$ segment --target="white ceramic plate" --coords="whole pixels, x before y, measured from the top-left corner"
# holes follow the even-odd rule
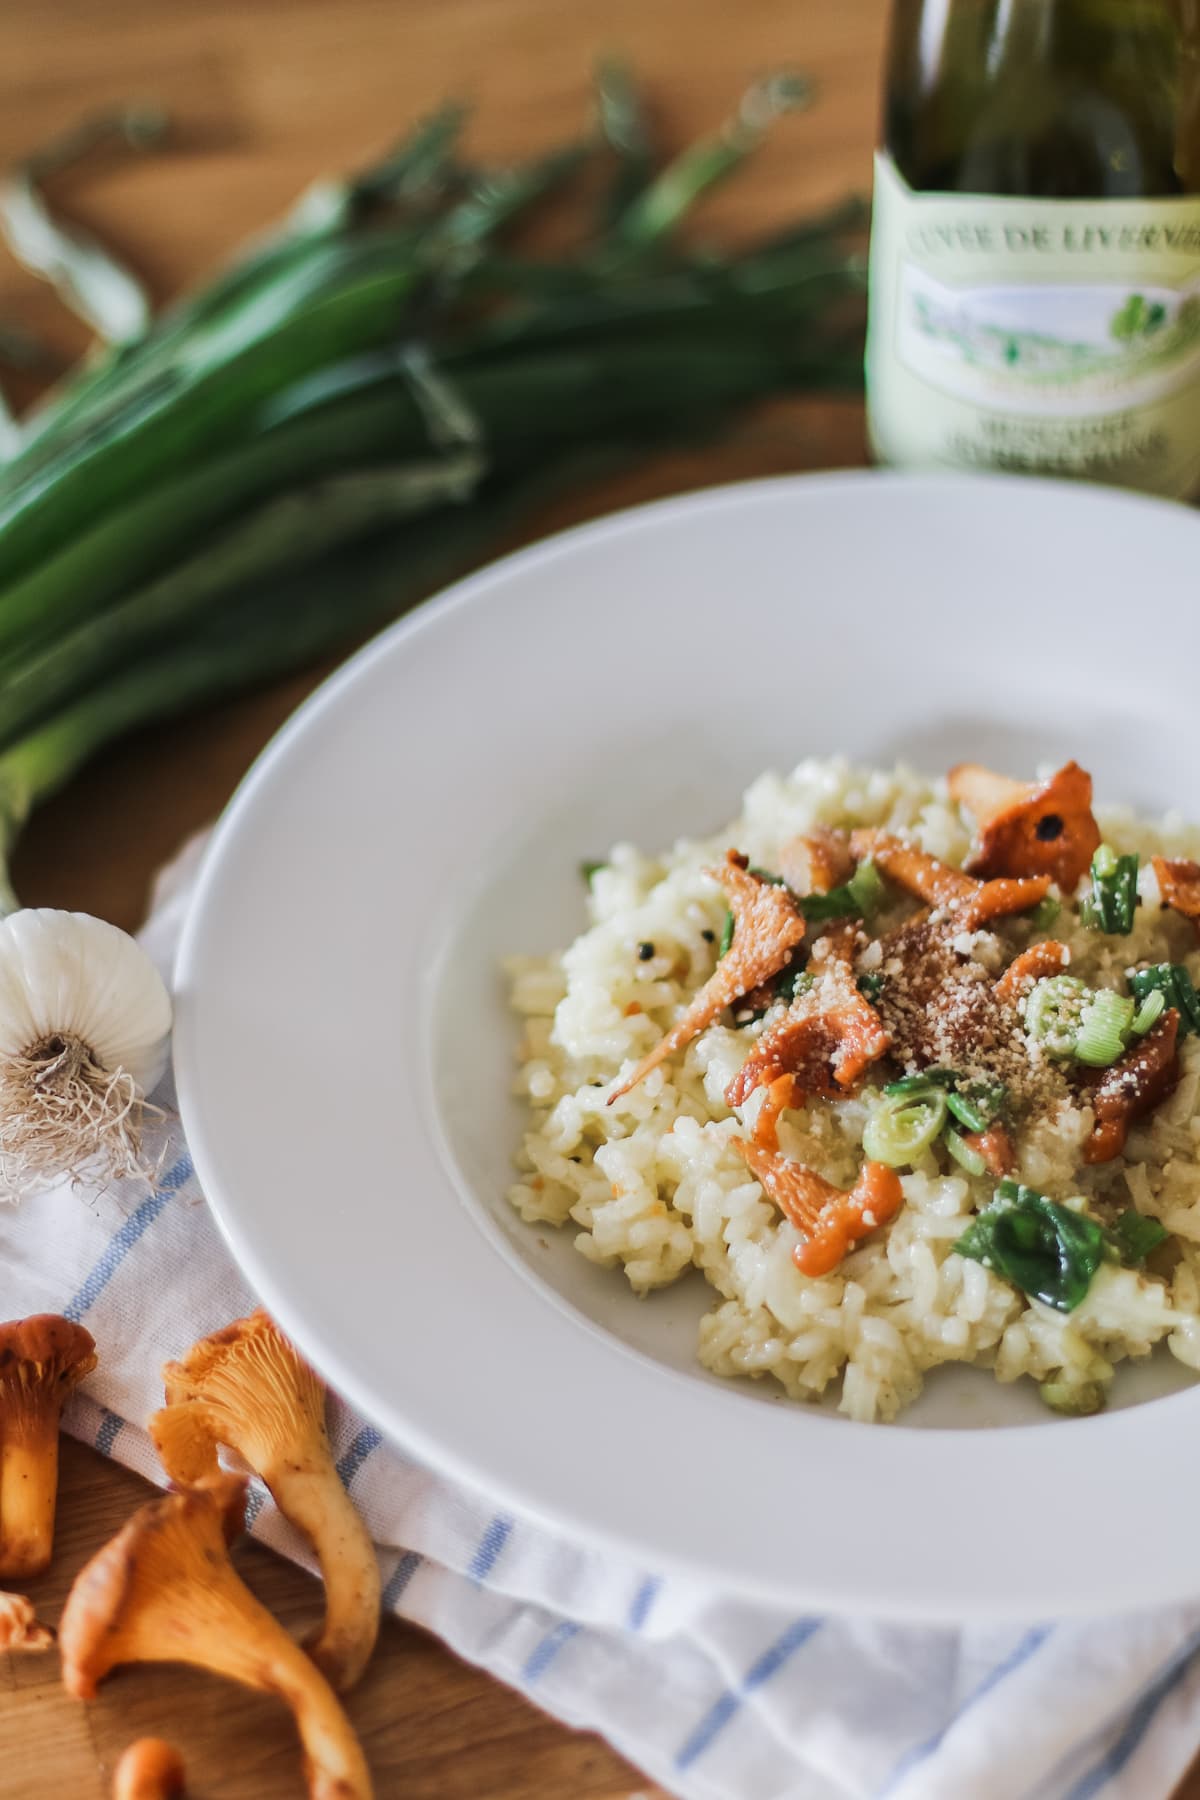
[[[1122,1378],[1114,1411],[1091,1420],[1054,1421],[1026,1385],[1002,1389],[980,1371],[939,1372],[905,1424],[867,1427],[705,1375],[693,1361],[694,1328],[706,1291],[684,1284],[642,1302],[571,1249],[570,1234],[524,1228],[502,1200],[521,1119],[509,1095],[513,1041],[497,959],[566,943],[584,923],[577,863],[623,836],[652,847],[721,825],[756,772],[839,751],[885,765],[902,756],[934,772],[968,756],[1019,772],[1075,754],[1093,770],[1103,799],[1197,812],[1200,519],[1183,509],[1106,492],[1008,480],[851,474],[735,486],[635,511],[562,536],[481,572],[381,637],[303,708],[257,765],[221,825],[181,950],[176,1054],[184,1119],[204,1185],[233,1252],[264,1301],[335,1386],[410,1451],[524,1509],[653,1567],[684,1567],[734,1588],[794,1604],[930,1617],[1057,1614],[1161,1602],[1200,1588],[1195,1532],[1200,1393],[1165,1356]]]

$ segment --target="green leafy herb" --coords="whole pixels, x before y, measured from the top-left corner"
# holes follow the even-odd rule
[[[1103,1226],[1086,1215],[1079,1214],[1024,1185],[1005,1180],[998,1185],[993,1202],[980,1212],[953,1247],[957,1253],[988,1266],[1023,1292],[1065,1313],[1074,1310],[1085,1298],[1095,1272],[1105,1258],[1107,1239]]]
[[[864,997],[873,1003],[879,999],[886,985],[886,977],[876,972],[868,972],[857,977],[857,987]]]
[[[1159,1221],[1130,1208],[1117,1219],[1111,1234],[1123,1262],[1130,1266],[1140,1266],[1154,1249],[1167,1239],[1169,1232]]]
[[[842,917],[870,918],[886,900],[886,886],[873,861],[864,860],[848,882],[825,893],[805,896],[798,901],[806,920],[814,923]]]
[[[1005,1084],[997,1081],[978,1080],[964,1083],[947,1094],[947,1105],[951,1114],[971,1132],[982,1133],[1002,1114],[1008,1101],[1008,1090]]]
[[[732,910],[727,909],[718,946],[717,960],[721,960],[729,951],[733,942],[735,927],[735,919]]]
[[[1101,844],[1094,854],[1091,867],[1092,888],[1081,905],[1082,921],[1091,928],[1115,935],[1127,935],[1132,929],[1138,898],[1137,892],[1138,858],[1135,854],[1117,855],[1108,844]]]
[[[1180,1034],[1200,1033],[1200,998],[1186,968],[1180,964],[1162,963],[1134,971],[1129,976],[1130,989],[1137,1003],[1145,1003],[1154,992],[1161,992],[1165,1005],[1174,1008],[1180,1013]]]
[[[585,860],[579,864],[580,875],[589,888],[596,874],[608,866],[605,861]]]

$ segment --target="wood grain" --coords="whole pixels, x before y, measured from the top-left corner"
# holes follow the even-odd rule
[[[0,162],[19,154],[89,110],[140,95],[165,101],[177,123],[170,150],[147,160],[114,161],[63,188],[64,206],[122,248],[165,299],[287,204],[316,175],[359,163],[448,93],[476,104],[473,143],[494,158],[527,154],[579,126],[592,57],[613,48],[629,53],[654,89],[664,138],[688,137],[719,120],[741,83],[764,68],[794,61],[820,79],[820,105],[779,130],[749,177],[712,196],[699,223],[715,234],[746,235],[869,182],[885,0],[576,0],[205,0],[167,7],[124,0],[9,0],[0,12]],[[16,883],[27,903],[83,907],[131,927],[142,917],[152,873],[189,833],[211,822],[256,754],[323,670],[250,699],[133,739],[103,757],[33,821],[17,859]],[[567,1731],[415,1629],[389,1623],[372,1669],[349,1703],[382,1796],[419,1800],[621,1800],[661,1794],[597,1739]],[[193,1794],[217,1800],[283,1800],[300,1792],[297,1752],[287,1717],[270,1702],[185,1670],[137,1668],[113,1678],[90,1707],[66,1699],[51,1657],[0,1658],[0,1800],[42,1795],[102,1800],[120,1748],[143,1732],[171,1736],[187,1756]],[[848,402],[784,402],[758,412],[717,448],[666,457],[527,522],[526,537],[645,498],[745,476],[863,461],[862,410]],[[146,1494],[144,1484],[81,1446],[64,1446],[58,1558],[34,1596],[53,1620],[76,1570]],[[278,1616],[297,1627],[320,1610],[313,1582],[258,1547],[237,1552],[244,1576]],[[0,317],[37,328],[69,357],[82,337],[31,280],[0,264]],[[1185,1800],[1200,1800],[1200,1779],[1191,1780]]]

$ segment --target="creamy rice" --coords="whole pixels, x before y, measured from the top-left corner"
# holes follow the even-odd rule
[[[981,1363],[1006,1383],[1024,1375],[1051,1386],[1058,1405],[1090,1408],[1120,1362],[1164,1342],[1179,1360],[1200,1370],[1200,1037],[1181,1040],[1182,1078],[1173,1096],[1132,1128],[1123,1157],[1088,1168],[1080,1161],[1093,1113],[1078,1094],[1018,1137],[1017,1179],[1056,1199],[1105,1211],[1132,1206],[1174,1234],[1148,1271],[1104,1263],[1075,1311],[1065,1312],[1026,1296],[989,1268],[952,1248],[996,1190],[993,1176],[969,1176],[935,1144],[901,1177],[905,1204],[893,1222],[869,1236],[828,1276],[804,1276],[791,1255],[800,1239],[730,1144],[754,1123],[762,1092],[731,1112],[723,1094],[765,1027],[718,1022],[609,1107],[613,1083],[650,1050],[713,972],[727,900],[705,870],[735,846],[755,865],[774,868],[784,843],[816,826],[884,826],[957,867],[968,853],[972,826],[945,788],[903,767],[887,773],[810,759],[788,776],[765,774],[746,793],[742,815],[707,841],[683,841],[659,857],[619,844],[589,882],[589,927],[561,955],[511,961],[512,1004],[523,1020],[518,1086],[532,1113],[510,1199],[525,1220],[574,1228],[576,1249],[646,1294],[696,1266],[715,1290],[715,1305],[700,1324],[698,1358],[718,1375],[769,1377],[796,1399],[814,1400],[840,1384],[840,1408],[856,1420],[890,1420],[919,1394],[926,1370],[947,1362]],[[1191,925],[1161,908],[1150,855],[1200,856],[1200,831],[1170,818],[1157,825],[1102,808],[1096,813],[1107,843],[1142,856],[1134,930],[1122,938],[1088,930],[1066,909],[1049,934],[1071,946],[1071,973],[1102,986],[1142,960],[1182,962],[1200,984],[1200,956]],[[832,1102],[815,1098],[782,1116],[779,1148],[841,1187],[850,1187],[863,1160],[862,1136],[882,1075],[858,1095]]]

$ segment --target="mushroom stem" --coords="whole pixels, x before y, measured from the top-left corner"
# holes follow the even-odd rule
[[[26,1414],[6,1419],[0,1445],[0,1574],[6,1579],[25,1579],[43,1573],[50,1564],[53,1546],[58,1476],[58,1419]]]
[[[38,1315],[0,1325],[0,1578],[21,1580],[41,1573],[48,1567],[52,1556],[58,1479],[58,1434],[62,1408],[74,1385],[95,1367],[94,1341],[84,1328],[56,1315]]]
[[[168,1404],[150,1419],[148,1428],[167,1472],[179,1485],[196,1485],[218,1472],[217,1445],[229,1447],[265,1481],[282,1514],[309,1540],[320,1562],[326,1590],[326,1622],[308,1649],[336,1690],[345,1691],[360,1677],[372,1652],[379,1628],[380,1575],[371,1540],[336,1471],[325,1425],[326,1394],[322,1383],[262,1309],[196,1342],[183,1360],[164,1366]]]
[[[144,1506],[80,1573],[69,1595],[60,1626],[64,1684],[73,1695],[89,1700],[108,1671],[122,1663],[171,1661],[194,1664],[258,1690],[279,1695],[292,1710],[304,1750],[308,1791],[313,1800],[371,1800],[371,1783],[360,1745],[331,1688],[298,1644],[244,1586],[229,1559],[222,1516],[239,1522],[245,1487],[242,1479],[221,1476],[206,1488],[178,1492]]]
[[[364,1620],[378,1619],[380,1586],[377,1557],[368,1532],[358,1512],[350,1504],[330,1508],[328,1476],[321,1466],[288,1464],[264,1470],[264,1479],[280,1511],[310,1542],[323,1571],[336,1571],[336,1579],[326,1583],[326,1618],[306,1646],[310,1656],[334,1687],[343,1692],[359,1680],[375,1645],[375,1630],[364,1631]]]

